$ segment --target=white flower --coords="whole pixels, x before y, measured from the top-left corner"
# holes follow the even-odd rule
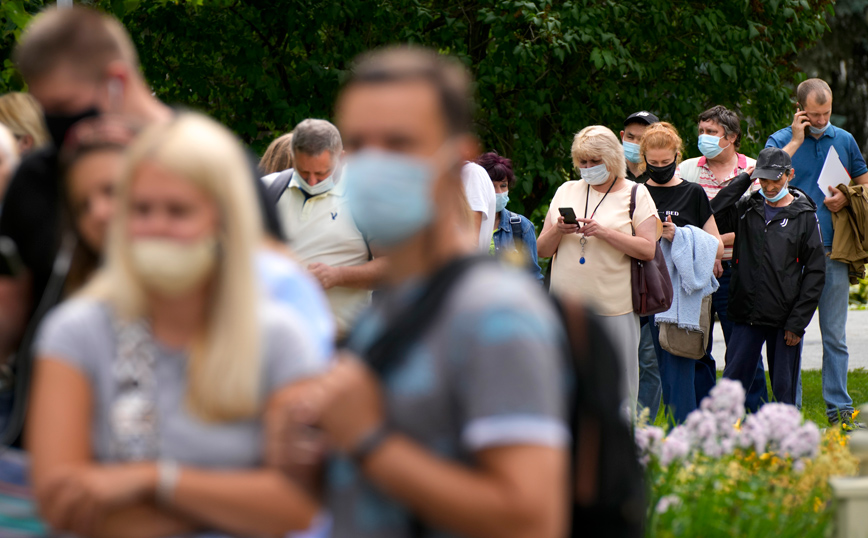
[[[669,510],[670,508],[679,506],[683,501],[676,495],[673,494],[662,497],[659,501],[655,509],[657,513],[662,514]]]

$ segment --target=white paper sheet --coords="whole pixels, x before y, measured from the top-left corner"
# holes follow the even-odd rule
[[[842,163],[833,145],[829,150],[827,157],[817,181],[819,188],[825,197],[830,197],[828,187],[836,187],[842,183],[849,186],[851,179],[849,174]]]

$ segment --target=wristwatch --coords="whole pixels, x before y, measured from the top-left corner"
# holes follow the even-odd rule
[[[348,453],[349,458],[358,466],[362,466],[369,457],[378,449],[379,449],[392,433],[385,423],[383,422],[370,429],[352,449]]]

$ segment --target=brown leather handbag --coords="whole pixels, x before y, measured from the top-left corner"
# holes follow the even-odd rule
[[[673,289],[670,276],[662,252],[658,238],[655,248],[655,256],[653,260],[647,261],[631,258],[632,298],[635,313],[641,316],[649,316],[667,311],[671,306],[673,298]],[[631,222],[631,228],[635,237],[635,229],[632,225],[632,221],[636,203],[636,194],[639,184],[632,186],[629,215]]]

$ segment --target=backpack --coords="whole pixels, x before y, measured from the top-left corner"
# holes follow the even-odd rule
[[[265,194],[267,203],[272,206],[276,205],[289,185],[294,174],[294,169],[290,168],[279,173],[273,181],[265,187]]]
[[[615,350],[596,315],[574,301],[553,299],[569,341],[562,354],[575,383],[567,406],[572,437],[571,456],[572,521],[569,536],[602,536],[618,538],[638,538],[642,536],[645,516],[645,486],[630,425],[621,414],[618,361],[614,359]],[[459,259],[449,263],[432,277],[419,299],[394,320],[368,349],[363,358],[380,378],[401,364],[411,346],[421,338],[461,278],[479,263],[498,263],[487,256],[473,256]],[[419,519],[413,521],[413,536],[420,537],[432,534]]]

